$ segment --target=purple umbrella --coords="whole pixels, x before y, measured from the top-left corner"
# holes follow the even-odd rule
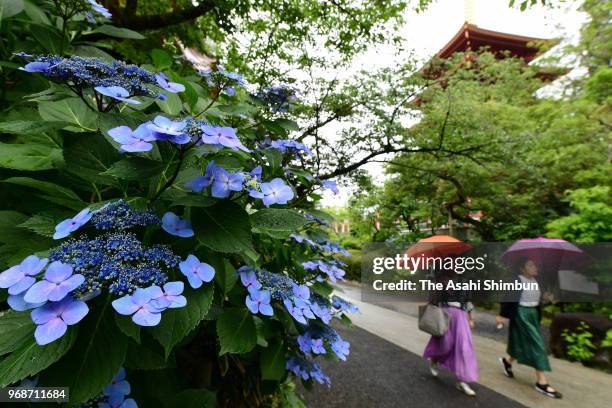
[[[584,267],[591,263],[590,257],[583,252],[580,248],[562,239],[556,239],[540,237],[537,238],[520,240],[514,243],[502,256],[502,261],[509,266],[513,266],[519,261],[525,259],[530,259],[540,264],[546,270],[556,271],[561,270],[576,270]]]

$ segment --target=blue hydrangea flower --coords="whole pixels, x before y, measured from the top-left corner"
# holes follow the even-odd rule
[[[292,189],[280,178],[276,178],[267,183],[261,183],[261,191],[264,195],[263,202],[265,206],[269,206],[275,204],[285,204],[289,201],[294,198],[294,193]]]
[[[218,198],[225,198],[229,197],[231,191],[240,191],[243,189],[244,177],[241,173],[230,173],[221,167],[217,166],[214,170],[211,191],[211,196]]]
[[[290,140],[275,140],[270,143],[271,147],[276,149],[284,153],[288,153],[292,154],[296,156],[301,152],[303,152],[310,156],[314,156],[314,154],[307,146],[302,143],[296,141]]]
[[[192,288],[196,289],[202,286],[203,282],[210,282],[214,278],[215,272],[214,268],[208,264],[200,261],[195,255],[189,255],[186,260],[180,263],[179,267],[181,271],[187,278]]]
[[[311,340],[312,348],[312,352],[315,354],[326,354],[326,349],[324,348],[324,344],[322,339],[313,339]]]
[[[22,293],[31,287],[36,281],[34,277],[40,273],[44,268],[47,265],[48,259],[39,259],[36,255],[31,255],[27,257],[18,265],[13,266],[0,274],[0,288],[4,289],[8,288],[9,295],[17,295]]]
[[[128,399],[124,399],[125,397],[119,394],[114,394],[110,396],[106,402],[102,402],[98,404],[98,408],[138,408],[138,406],[134,399],[130,398]]]
[[[310,308],[315,315],[321,319],[325,324],[329,324],[332,318],[331,312],[329,308],[316,302],[311,302]]]
[[[97,92],[101,94],[112,98],[120,101],[132,104],[140,104],[141,102],[134,99],[130,99],[130,92],[126,89],[120,86],[97,86],[93,88],[97,91]]]
[[[37,308],[45,304],[47,302],[35,303],[27,303],[24,299],[25,292],[15,295],[9,295],[7,301],[9,307],[15,311],[24,311]]]
[[[271,298],[270,292],[265,290],[260,290],[253,288],[249,288],[249,295],[247,295],[245,303],[248,309],[254,314],[261,313],[262,315],[271,316],[273,315],[273,310],[270,304]]]
[[[297,99],[295,89],[284,85],[277,85],[272,87],[271,87],[257,93],[256,97],[258,98],[270,106],[272,112],[286,112],[290,109],[292,105]]]
[[[358,313],[359,311],[358,307],[350,302],[347,301],[335,295],[333,296],[332,297],[332,303],[333,307],[343,312]]]
[[[310,297],[310,292],[309,288],[305,285],[301,285],[293,284],[292,286],[292,290],[295,297],[301,299],[305,301],[308,301]]]
[[[127,152],[144,152],[149,151],[154,147],[150,142],[155,141],[156,137],[147,127],[148,123],[139,125],[133,132],[129,126],[121,126],[113,128],[108,131],[108,135],[112,137],[114,141],[120,144],[120,150]]]
[[[186,306],[187,302],[186,298],[182,295],[184,288],[184,283],[180,281],[166,283],[163,287],[163,293],[160,297],[152,299],[152,304],[156,307],[161,309],[166,308],[180,308]]]
[[[152,300],[162,297],[163,293],[158,286],[152,286],[148,288],[139,288],[131,295],[127,295],[113,301],[112,306],[120,315],[131,315],[134,323],[141,326],[155,326],[159,324],[161,320],[161,314],[165,309],[156,306]]]
[[[113,16],[112,15],[106,8],[99,4],[94,0],[87,0],[90,5],[91,5],[93,10],[99,14],[107,18],[111,18]]]
[[[24,300],[28,303],[40,303],[48,301],[52,301],[56,302],[61,300],[78,287],[85,281],[85,277],[80,274],[73,274],[73,270],[72,266],[58,261],[55,261],[50,264],[45,273],[44,279],[31,286],[24,295]]]
[[[60,301],[47,303],[31,312],[31,317],[33,321],[37,326],[34,334],[37,344],[42,345],[48,344],[62,337],[67,332],[67,326],[76,324],[84,318],[88,313],[89,309],[83,301],[74,299],[71,295]]]
[[[321,183],[324,188],[327,189],[331,190],[334,194],[338,194],[339,192],[338,185],[337,187],[337,182],[333,180],[325,180]]]
[[[312,344],[310,336],[306,333],[297,337],[297,342],[299,347],[302,352],[302,353],[307,354],[311,353],[312,349]]]
[[[173,121],[163,116],[159,115],[154,118],[153,123],[147,124],[148,129],[154,132],[154,134],[157,140],[166,140],[178,144],[184,144],[190,142],[192,137],[184,132],[187,125],[187,121]]]
[[[25,66],[19,69],[32,73],[38,72],[45,73],[50,69],[51,65],[49,62],[46,62],[34,61],[25,65]]]
[[[113,378],[110,384],[106,386],[103,390],[103,394],[107,396],[119,394],[124,396],[131,394],[131,388],[129,382],[125,380],[126,376],[125,368],[121,367],[117,375]]]
[[[238,270],[242,285],[248,289],[259,289],[263,286],[261,284],[257,279],[257,277],[254,271],[247,270],[248,267],[242,267]]]
[[[179,83],[172,82],[168,82],[168,79],[166,75],[162,73],[157,73],[155,77],[160,88],[164,89],[172,93],[177,93],[185,91],[185,86]]]
[[[166,212],[162,218],[162,227],[167,233],[184,238],[186,238],[194,236],[194,232],[191,227],[191,222],[188,220],[183,220],[178,217],[175,213],[171,212]]]
[[[350,343],[349,343],[345,341],[340,338],[337,339],[339,340],[337,340],[331,344],[332,351],[338,356],[341,360],[346,361],[346,357],[349,353]]]
[[[55,232],[52,239],[61,239],[66,237],[75,231],[88,222],[92,215],[89,208],[86,208],[79,212],[75,217],[67,219],[59,223],[55,228]]]
[[[286,369],[305,381],[311,378],[320,383],[330,386],[330,379],[324,374],[319,365],[313,362],[297,356],[291,356],[286,363]]]
[[[292,300],[286,297],[283,302],[287,310],[292,316],[295,320],[303,324],[307,324],[306,319],[316,319],[310,308],[310,305],[302,299],[296,298]]]
[[[208,125],[203,125],[201,128],[203,132],[201,139],[203,143],[207,144],[223,146],[230,148],[233,150],[242,150],[249,153],[251,151],[243,145],[236,135],[236,129],[229,127],[214,126]]]
[[[205,188],[211,185],[214,175],[214,171],[216,167],[214,161],[210,161],[206,167],[206,171],[204,176],[198,176],[194,179],[186,184],[186,187],[190,188],[194,192],[200,193]]]
[[[108,230],[112,229],[119,230],[124,230],[137,227],[143,227],[149,225],[157,225],[161,223],[160,218],[151,211],[137,210],[130,208],[126,201],[122,199],[116,201],[107,203],[101,208],[93,212],[90,222],[97,230]]]

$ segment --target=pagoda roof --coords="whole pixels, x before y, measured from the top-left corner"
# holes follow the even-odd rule
[[[456,52],[462,52],[470,50],[475,51],[482,47],[488,47],[492,52],[497,53],[509,51],[512,55],[523,58],[528,63],[537,56],[539,49],[529,43],[545,41],[545,39],[505,33],[484,29],[472,24],[465,22],[455,35],[436,55],[441,58],[447,58]]]

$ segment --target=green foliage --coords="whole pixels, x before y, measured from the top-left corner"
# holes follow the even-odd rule
[[[250,351],[255,347],[257,339],[255,323],[251,314],[248,310],[242,309],[226,309],[223,313],[217,320],[217,331],[221,348],[219,352],[220,356],[226,353],[246,353]]]
[[[567,355],[571,358],[581,362],[590,360],[594,355],[595,346],[591,340],[593,334],[588,331],[589,327],[585,322],[580,322],[579,326],[576,330],[571,332],[567,328],[563,331],[562,336],[566,344],[567,351]]]

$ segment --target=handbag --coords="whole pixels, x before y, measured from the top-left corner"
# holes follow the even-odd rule
[[[418,326],[420,330],[437,337],[445,335],[448,330],[450,319],[450,314],[440,307],[429,303],[424,305],[420,305],[418,311],[419,315],[418,322]]]

